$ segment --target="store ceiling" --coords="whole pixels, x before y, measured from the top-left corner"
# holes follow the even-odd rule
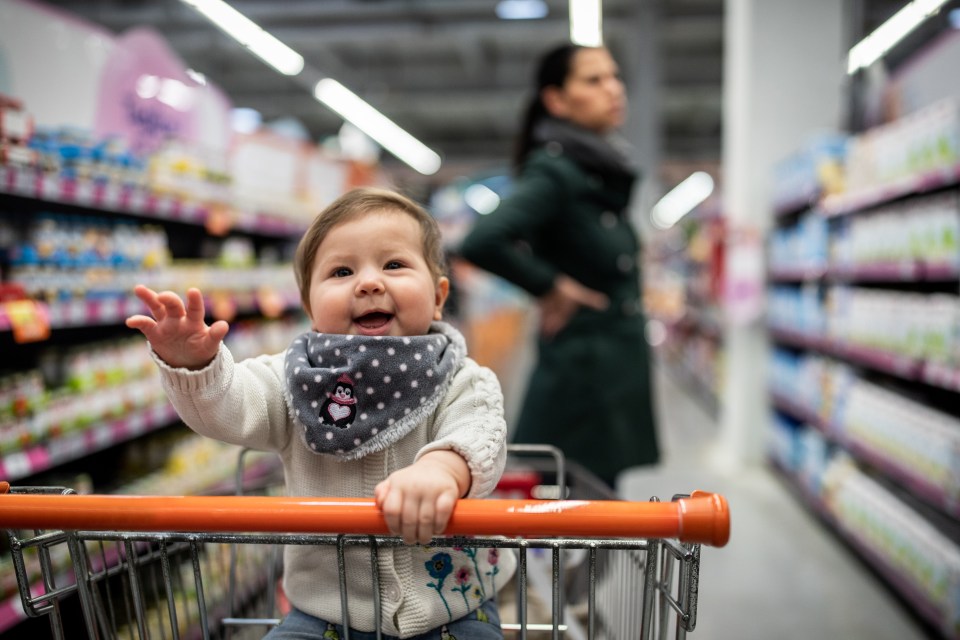
[[[497,0],[231,0],[231,4],[305,57],[307,65],[341,81],[442,156],[448,172],[505,166],[522,106],[528,96],[534,61],[543,48],[568,38],[567,0],[547,0],[549,15],[536,21],[503,21],[494,14]],[[656,5],[659,23],[654,32],[659,42],[658,93],[652,114],[660,121],[661,140],[660,159],[665,165],[718,164],[721,140],[724,0],[604,0],[604,37],[628,80],[643,72],[636,47],[642,11]],[[300,121],[315,141],[336,133],[343,121],[316,101],[302,82],[280,75],[229,38],[190,7],[177,0],[49,0],[54,4],[117,33],[147,24],[160,31],[188,66],[204,74],[225,91],[235,105],[254,108],[268,121],[289,116]],[[845,0],[874,9],[861,13],[876,22],[876,14],[889,14],[896,0]]]

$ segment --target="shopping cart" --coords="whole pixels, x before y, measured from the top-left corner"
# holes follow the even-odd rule
[[[80,496],[65,488],[12,487],[0,481],[0,528],[7,529],[23,610],[31,617],[48,616],[53,638],[261,638],[279,619],[273,596],[280,558],[272,551],[280,545],[331,545],[337,552],[342,609],[347,627],[346,549],[365,546],[375,568],[379,551],[404,544],[389,533],[373,500],[268,496]],[[522,469],[529,494],[550,494],[552,500],[510,499],[460,500],[443,537],[434,539],[432,547],[515,549],[518,562],[511,597],[502,593],[498,605],[505,620],[506,637],[597,638],[664,638],[672,626],[678,639],[695,629],[701,545],[723,546],[729,538],[729,511],[724,497],[699,491],[667,502],[614,501],[608,489],[551,447],[512,447],[513,455],[544,454],[554,459],[553,468],[524,461]],[[381,620],[377,570],[372,576],[376,620]],[[82,616],[65,613],[67,601],[78,600]]]

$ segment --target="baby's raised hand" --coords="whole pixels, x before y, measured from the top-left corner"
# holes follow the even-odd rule
[[[470,484],[470,472],[465,460],[454,451],[440,450],[426,453],[413,465],[397,470],[375,488],[374,497],[383,514],[388,527],[393,534],[401,536],[406,544],[427,544],[435,536],[443,533],[458,499],[468,491]]]
[[[170,291],[157,293],[143,285],[137,285],[133,291],[148,308],[153,316],[135,315],[126,320],[126,326],[141,331],[149,341],[154,352],[169,366],[177,368],[201,369],[211,362],[217,354],[220,345],[230,326],[224,321],[218,321],[209,326],[204,321],[205,312],[202,294],[198,289],[192,288],[187,291],[185,304],[178,295]]]

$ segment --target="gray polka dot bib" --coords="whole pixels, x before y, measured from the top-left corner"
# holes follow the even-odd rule
[[[436,409],[447,390],[454,374],[461,366],[466,353],[464,337],[448,323],[433,322],[428,335],[395,337],[389,336],[357,336],[308,332],[297,337],[288,348],[285,358],[286,398],[291,416],[299,428],[304,442],[311,451],[350,460],[384,449],[409,433]]]

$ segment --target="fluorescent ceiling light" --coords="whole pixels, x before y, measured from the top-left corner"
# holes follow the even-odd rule
[[[181,0],[186,4],[192,6],[222,30],[283,75],[295,76],[304,69],[304,60],[301,55],[281,42],[234,8],[221,0]]]
[[[465,202],[472,208],[480,214],[488,214],[494,211],[498,206],[500,202],[500,198],[497,193],[485,185],[477,183],[472,185],[465,190],[464,195]]]
[[[654,226],[660,229],[666,229],[670,228],[702,202],[713,192],[714,182],[710,175],[700,170],[690,175],[667,194],[653,207],[651,214],[651,220]]]
[[[318,100],[360,129],[395,156],[422,174],[430,176],[439,170],[441,163],[440,156],[404,130],[340,83],[332,78],[324,78],[317,83],[313,94]]]
[[[505,20],[541,19],[547,16],[548,12],[548,8],[543,0],[501,0],[497,5],[495,10],[498,17]]]
[[[848,74],[852,74],[862,68],[868,67],[881,57],[889,50],[924,21],[929,15],[937,11],[948,0],[915,0],[905,6],[850,50],[848,56]]]
[[[569,0],[570,39],[572,43],[583,46],[593,47],[602,46],[602,17],[601,0]]]

